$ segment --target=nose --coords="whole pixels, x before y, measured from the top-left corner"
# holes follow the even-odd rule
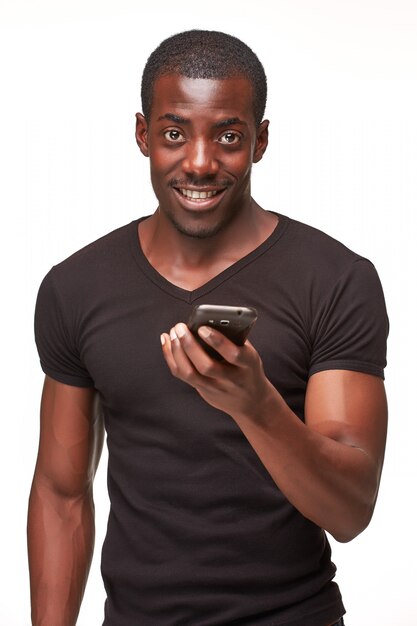
[[[186,153],[182,164],[184,173],[200,178],[205,177],[211,177],[217,174],[219,167],[215,152],[216,152],[214,142],[201,138],[189,142],[187,145]]]

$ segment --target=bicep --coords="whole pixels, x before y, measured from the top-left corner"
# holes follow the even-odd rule
[[[372,459],[375,469],[379,474],[382,468],[385,446],[387,426],[387,404],[383,380],[376,376],[348,370],[326,370],[313,375],[308,382],[305,405],[305,421],[307,426],[323,435],[340,442],[361,449]]]
[[[77,387],[64,384],[46,376],[42,394],[39,449],[36,470],[37,477],[43,481],[53,490],[68,496],[82,495],[90,486],[94,476],[101,450],[103,438],[103,430],[101,414],[97,393],[93,388]]]

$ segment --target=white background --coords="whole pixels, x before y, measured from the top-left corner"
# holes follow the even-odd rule
[[[416,406],[415,398],[416,326],[417,92],[416,88],[417,10],[414,0],[302,0],[194,2],[111,0],[0,0],[1,111],[0,118],[0,198],[2,423],[0,445],[1,480],[0,585],[0,625],[23,626],[30,623],[25,534],[27,500],[37,448],[39,396],[43,379],[33,340],[33,309],[39,283],[52,264],[105,233],[157,207],[149,184],[148,163],[139,153],[134,140],[134,114],[139,108],[140,73],[149,54],[165,36],[194,27],[222,30],[239,36],[253,48],[265,65],[269,81],[270,145],[263,161],[254,168],[254,197],[264,206],[319,227],[375,262],[384,286],[391,323],[386,384],[390,403],[389,439],[379,500],[371,526],[351,544],[333,546],[350,626],[408,626],[417,624],[416,563]],[[97,520],[97,549],[78,625],[101,625],[103,596],[98,560],[107,516],[104,455],[96,482]]]

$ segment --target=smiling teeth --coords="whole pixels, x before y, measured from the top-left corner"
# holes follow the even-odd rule
[[[181,188],[180,190],[182,194],[188,198],[195,199],[205,199],[210,198],[215,195],[216,195],[217,191],[218,190],[214,190],[205,192],[201,192],[193,190],[185,189]]]

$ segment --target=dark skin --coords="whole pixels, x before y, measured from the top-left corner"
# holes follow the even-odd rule
[[[160,205],[155,214],[140,224],[139,235],[143,251],[152,265],[170,282],[189,290],[199,287],[260,245],[274,230],[278,218],[259,207],[251,197],[250,184],[252,163],[258,162],[264,154],[268,140],[268,120],[257,127],[254,122],[250,82],[243,78],[237,78],[226,81],[188,79],[184,77],[165,76],[156,81],[151,118],[149,125],[141,114],[137,114],[136,139],[142,153],[150,158],[151,180]],[[207,194],[217,192],[210,198],[193,200],[185,197],[178,189]]]
[[[201,336],[225,358],[222,362],[212,360],[197,343],[183,322],[179,322],[161,337],[162,353],[172,374],[194,387],[203,400],[234,418],[279,488],[301,513],[342,541],[349,541],[364,529],[372,517],[382,468],[386,435],[387,409],[383,381],[376,377],[351,371],[327,371],[315,374],[309,379],[305,407],[305,424],[299,420],[265,376],[259,355],[249,341],[239,348],[211,328],[201,328]],[[152,183],[160,205],[153,215],[140,223],[138,236],[147,259],[163,277],[186,290],[195,290],[257,247],[273,232],[278,218],[260,208],[250,196],[251,166],[262,158],[268,143],[268,121],[255,125],[251,85],[245,78],[219,80],[196,80],[170,75],[156,81],[150,120],[137,113],[136,139],[142,153],[150,159]],[[33,623],[37,626],[69,626],[75,624],[90,564],[94,533],[92,484],[102,442],[102,424],[94,391],[64,385],[47,377],[42,398],[40,447],[31,496],[28,527]]]
[[[32,623],[37,626],[73,626],[76,622],[89,571],[94,545],[94,508],[92,486],[103,443],[103,422],[97,396],[94,390],[65,385],[46,376],[42,395],[40,441],[37,462],[29,502],[28,527],[28,546],[32,608]]]

